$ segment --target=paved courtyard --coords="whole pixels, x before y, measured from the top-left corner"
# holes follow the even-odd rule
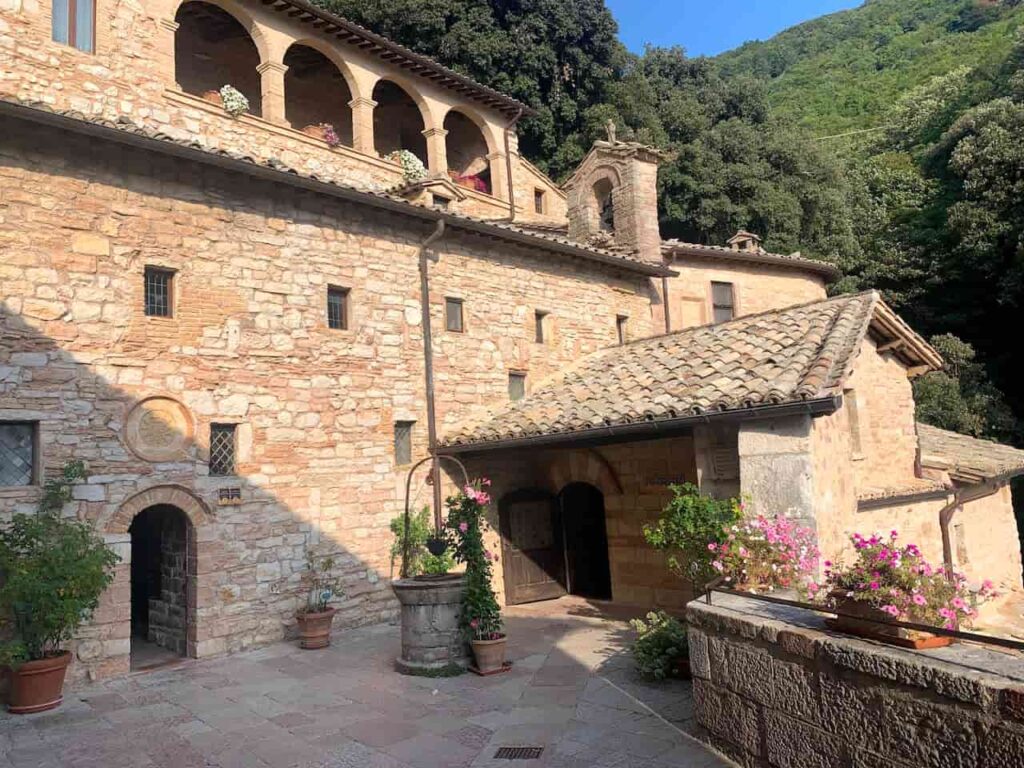
[[[469,675],[447,679],[404,678],[391,670],[398,647],[398,627],[374,627],[335,634],[333,647],[309,653],[285,643],[220,659],[192,662],[72,691],[58,711],[32,716],[0,716],[0,768],[130,768],[148,766],[167,768],[286,768],[453,768],[459,766],[519,766],[701,768],[733,765],[689,736],[692,730],[690,685],[677,681],[652,686],[637,679],[628,652],[630,629],[623,623],[598,617],[592,608],[579,600],[566,600],[508,611],[512,672],[485,678]],[[493,755],[499,746],[543,746],[544,752],[538,760],[496,760]]]

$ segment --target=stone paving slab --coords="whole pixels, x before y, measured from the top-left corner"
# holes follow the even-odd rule
[[[185,663],[70,691],[61,709],[31,716],[0,715],[0,768],[393,768],[724,768],[733,764],[696,740],[690,684],[679,682],[649,684],[638,679],[627,650],[632,635],[625,623],[596,617],[592,608],[576,611],[577,602],[566,600],[508,610],[509,654],[515,665],[509,673],[485,678],[470,675],[440,679],[404,677],[391,668],[398,649],[398,627],[382,626],[337,633],[330,648],[309,653],[287,643],[216,659]],[[510,761],[493,758],[500,746],[541,746],[545,750],[538,760]]]

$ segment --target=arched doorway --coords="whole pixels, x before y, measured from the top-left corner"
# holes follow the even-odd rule
[[[194,540],[193,529],[188,517],[180,508],[169,504],[157,504],[144,509],[136,515],[128,529],[131,539],[131,669],[136,670],[160,666],[187,655],[189,650],[189,628],[193,621],[190,582],[194,575]]]
[[[566,486],[560,493],[560,505],[565,544],[566,578],[566,588],[569,593],[593,599],[608,600],[612,596],[607,534],[603,493],[589,483],[575,482]]]
[[[608,600],[612,598],[609,558],[603,492],[588,483],[572,482],[556,495],[542,489],[525,489],[506,494],[498,504],[506,603],[511,604],[528,603],[572,594],[592,599]]]

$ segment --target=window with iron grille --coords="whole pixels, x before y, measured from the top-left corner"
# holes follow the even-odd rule
[[[538,310],[535,313],[535,343],[542,344],[546,343],[546,331],[547,319],[549,312]]]
[[[234,475],[236,471],[236,424],[211,424],[210,443],[209,473],[213,476],[227,476]]]
[[[332,329],[343,330],[348,330],[349,289],[336,286],[329,286],[327,296],[327,305],[328,327]]]
[[[463,300],[449,297],[445,299],[445,309],[446,331],[461,333],[464,331],[463,314]]]
[[[447,210],[450,206],[450,199],[440,195],[433,194],[431,197],[431,201],[432,207],[442,210]]]
[[[94,49],[95,25],[95,0],[53,0],[52,9],[52,39],[56,42],[72,46],[86,53],[92,53]]]
[[[36,483],[36,440],[37,424],[33,422],[0,422],[0,486],[29,486]]]
[[[508,385],[508,391],[510,400],[514,401],[521,400],[526,395],[526,374],[513,372],[509,374]]]
[[[712,292],[713,322],[716,323],[726,322],[733,319],[735,314],[734,299],[734,287],[732,283],[724,282],[711,282]]]
[[[396,421],[394,428],[394,447],[395,461],[397,465],[409,464],[412,460],[412,432],[415,421]]]
[[[616,327],[618,343],[620,344],[625,344],[628,339],[628,316],[622,315],[617,315],[616,320]]]
[[[144,294],[145,312],[146,316],[165,317],[171,317],[173,312],[172,297],[174,271],[162,268],[147,266],[144,271]]]

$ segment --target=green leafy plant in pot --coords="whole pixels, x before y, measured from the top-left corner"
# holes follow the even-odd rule
[[[312,550],[306,549],[306,569],[302,576],[302,582],[306,589],[306,603],[297,611],[296,616],[300,638],[300,647],[304,649],[321,649],[330,645],[330,634],[336,609],[330,606],[330,602],[336,597],[341,595],[339,580],[331,575],[335,565],[334,557],[326,556],[317,556]]]
[[[72,655],[62,647],[97,607],[100,596],[113,580],[113,569],[118,559],[88,523],[60,515],[63,504],[70,499],[70,487],[85,475],[85,466],[79,462],[68,463],[60,478],[47,482],[39,510],[32,514],[17,514],[0,532],[0,614],[9,639],[0,644],[0,661],[8,667],[10,679],[9,711],[18,715],[54,709],[61,703],[64,678]]]
[[[391,548],[391,568],[393,576],[396,559],[407,558],[401,571],[403,577],[434,577],[446,575],[454,569],[455,563],[445,538],[438,539],[433,533],[429,507],[423,507],[417,515],[410,515],[407,528],[404,514],[391,519],[390,528],[395,538]]]
[[[448,498],[446,504],[448,512],[447,527],[453,546],[455,561],[465,564],[465,589],[460,617],[460,626],[471,644],[476,662],[476,670],[482,674],[492,673],[505,668],[506,640],[500,610],[492,585],[492,563],[497,561],[497,556],[486,549],[484,542],[484,514],[491,497],[482,489],[490,484],[488,480],[481,479],[465,487],[462,492]]]

